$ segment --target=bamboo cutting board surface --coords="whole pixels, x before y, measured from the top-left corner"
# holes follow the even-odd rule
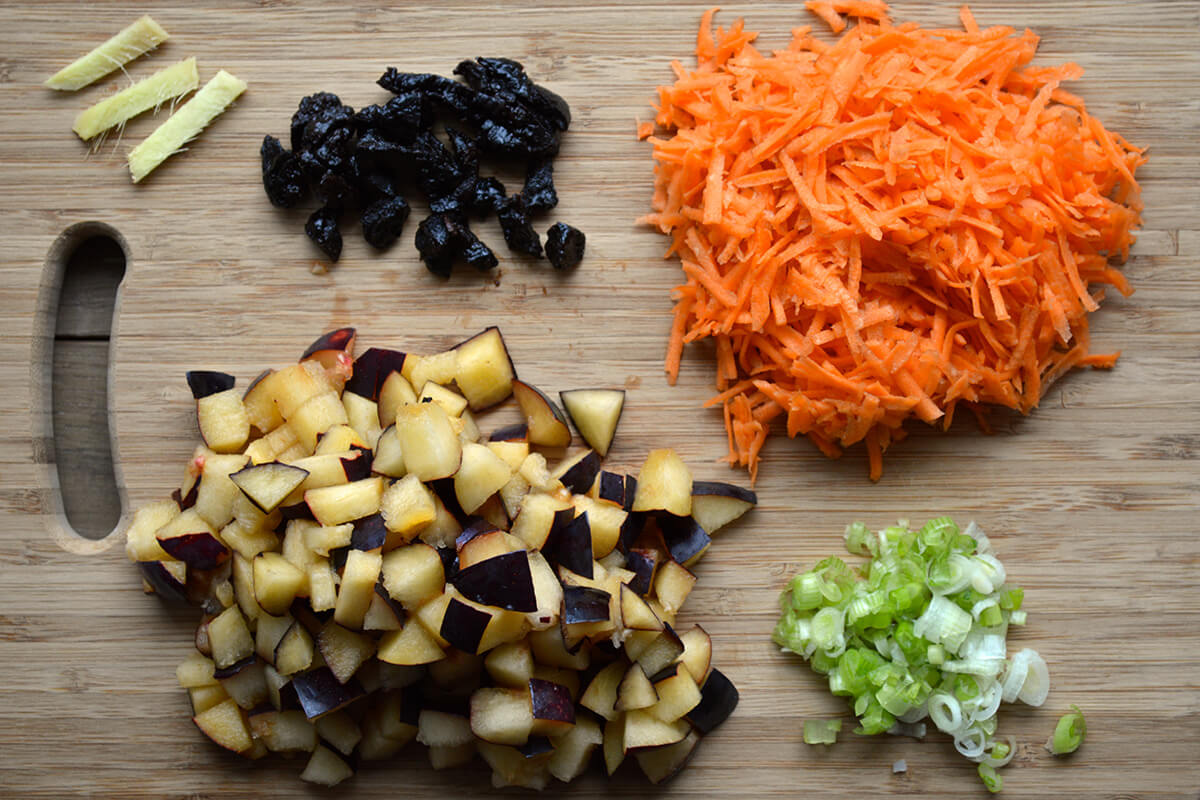
[[[57,262],[73,243],[58,237],[84,222],[108,226],[125,245],[128,261],[112,337],[109,397],[118,476],[126,512],[173,489],[197,437],[185,370],[215,368],[235,373],[243,385],[262,369],[291,362],[316,335],[339,325],[357,325],[361,345],[438,350],[492,323],[501,327],[522,377],[548,390],[597,385],[630,390],[610,465],[634,469],[652,446],[676,446],[701,479],[747,480],[717,463],[726,448],[719,414],[697,409],[711,392],[708,353],[689,352],[678,386],[668,387],[660,368],[677,265],[660,257],[666,241],[634,221],[648,206],[652,180],[649,147],[632,136],[675,57],[689,64],[702,4],[629,2],[312,4],[266,1],[236,4],[6,3],[0,10],[0,242],[0,364],[7,399],[0,430],[0,794],[12,797],[227,797],[328,795],[297,780],[302,761],[245,762],[214,747],[193,727],[172,670],[189,649],[194,616],[145,597],[116,535],[91,543],[65,530],[58,500],[49,423],[49,366]],[[947,738],[864,740],[846,732],[830,750],[801,744],[802,719],[848,714],[806,666],[779,654],[769,641],[779,591],[791,573],[841,549],[841,529],[856,518],[874,527],[946,513],[981,523],[1025,596],[1030,622],[1009,643],[1039,649],[1050,665],[1053,689],[1044,708],[1004,707],[999,730],[1017,737],[1020,753],[1003,775],[1007,797],[1196,798],[1200,793],[1200,548],[1195,525],[1200,474],[1199,231],[1194,209],[1200,197],[1200,5],[1193,1],[1011,1],[974,4],[980,23],[1031,27],[1042,36],[1041,63],[1077,60],[1088,72],[1075,87],[1093,113],[1151,153],[1144,170],[1145,228],[1125,270],[1137,294],[1110,298],[1093,318],[1096,351],[1124,350],[1115,371],[1075,373],[1051,388],[1036,414],[999,420],[988,437],[964,422],[947,435],[919,428],[886,456],[884,479],[871,485],[860,450],[829,462],[806,442],[770,441],[758,486],[761,506],[716,540],[682,620],[701,622],[714,636],[715,662],[742,690],[736,715],[704,741],[688,770],[656,794],[714,797],[981,796],[981,783]],[[373,82],[386,66],[447,74],[461,58],[511,56],[570,102],[575,117],[555,169],[561,204],[553,215],[588,233],[586,262],[570,276],[508,256],[493,221],[480,229],[502,259],[494,281],[463,270],[444,283],[426,273],[410,243],[421,205],[393,250],[373,254],[351,228],[342,261],[327,274],[312,274],[316,252],[301,232],[305,212],[279,212],[263,197],[256,152],[264,132],[282,136],[300,96],[332,90],[355,108],[387,97]],[[186,56],[198,56],[202,82],[222,67],[249,82],[247,94],[194,144],[137,187],[130,184],[121,155],[158,122],[142,118],[92,156],[70,131],[76,112],[127,83],[112,77],[75,95],[43,90],[43,78],[148,10],[171,32],[171,42],[128,67],[135,79]],[[366,767],[336,794],[370,797],[491,793],[486,768],[434,773],[415,743],[394,764]],[[727,24],[742,14],[766,47],[783,46],[792,27],[816,20],[793,3],[734,4],[718,17]],[[1086,710],[1090,737],[1076,757],[1055,761],[1041,746],[1072,702]],[[595,774],[563,791],[577,797],[648,796],[652,790],[632,768],[611,785]],[[937,27],[957,24],[955,4],[897,2],[894,17]],[[903,757],[909,772],[893,776],[891,764]]]

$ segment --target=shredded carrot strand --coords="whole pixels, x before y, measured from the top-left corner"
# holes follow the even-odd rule
[[[1079,66],[1030,67],[1039,41],[1034,33],[1005,27],[982,28],[965,5],[959,12],[963,32],[893,24],[880,0],[809,0],[804,5],[842,35],[831,45],[812,38],[809,27],[795,29],[790,47],[764,55],[740,20],[727,29],[713,27],[715,8],[701,17],[694,70],[674,61],[675,84],[659,87],[655,123],[639,124],[638,135],[651,141],[657,163],[653,212],[642,219],[672,238],[667,255],[680,258],[686,282],[678,287],[665,365],[671,383],[677,379],[685,344],[715,337],[717,394],[707,405],[721,407],[728,436],[730,464],[747,467],[754,479],[773,420],[784,419],[788,436],[805,435],[830,458],[862,441],[873,480],[881,477],[884,451],[904,437],[903,424],[912,417],[947,428],[961,402],[984,424],[988,404],[1030,413],[1056,378],[1077,367],[1113,368],[1119,354],[1089,354],[1088,313],[1098,308],[1102,285],[1130,294],[1130,283],[1108,262],[1125,260],[1142,216],[1136,173],[1145,154],[1087,114],[1083,101],[1059,87],[1083,74]]]

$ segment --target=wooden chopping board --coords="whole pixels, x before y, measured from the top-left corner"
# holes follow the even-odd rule
[[[7,396],[0,434],[0,794],[12,797],[217,797],[327,795],[296,780],[303,762],[244,762],[209,744],[193,726],[172,670],[189,649],[193,617],[144,596],[117,533],[95,544],[66,531],[58,499],[49,424],[48,356],[62,234],[85,222],[110,226],[128,251],[111,353],[110,408],[125,513],[173,489],[196,437],[186,369],[222,368],[245,382],[265,367],[285,364],[322,330],[355,324],[361,344],[433,352],[491,324],[500,324],[522,376],[548,390],[595,385],[627,387],[627,408],[609,464],[634,468],[654,445],[673,444],[702,478],[746,480],[717,462],[726,448],[719,415],[697,409],[710,393],[710,364],[704,351],[689,352],[678,386],[668,387],[660,368],[677,265],[661,258],[665,240],[634,221],[648,206],[652,177],[649,147],[632,136],[674,58],[689,62],[702,4],[641,2],[313,4],[266,1],[234,4],[6,3],[0,10],[0,188],[0,364]],[[841,549],[841,530],[856,518],[874,527],[946,513],[984,525],[1014,580],[1025,587],[1029,622],[1011,644],[1037,648],[1050,664],[1053,689],[1044,708],[1005,707],[999,726],[1019,741],[1019,754],[1004,774],[1007,797],[1196,798],[1200,788],[1200,547],[1195,520],[1200,477],[1199,231],[1194,210],[1200,195],[1200,4],[1180,0],[975,3],[980,23],[1030,27],[1043,36],[1041,62],[1078,61],[1088,73],[1075,87],[1098,118],[1151,152],[1143,170],[1146,227],[1125,270],[1137,293],[1109,299],[1094,319],[1095,348],[1124,350],[1115,371],[1077,373],[1055,385],[1030,417],[1001,419],[990,438],[962,423],[947,435],[919,428],[886,456],[884,479],[871,485],[861,451],[830,462],[806,442],[770,441],[758,486],[762,505],[714,543],[684,617],[713,633],[716,663],[741,689],[739,711],[703,743],[689,769],[655,795],[829,797],[900,795],[953,798],[983,795],[973,769],[944,738],[865,740],[848,733],[830,750],[801,744],[802,719],[849,715],[816,677],[769,643],[778,592],[791,573]],[[315,252],[301,232],[304,214],[278,212],[263,198],[256,153],[263,133],[282,135],[300,96],[325,89],[357,107],[386,97],[373,83],[386,66],[448,74],[458,60],[479,55],[510,56],[570,101],[575,117],[556,167],[561,218],[588,232],[588,259],[571,276],[501,254],[495,281],[462,271],[445,283],[426,273],[411,246],[412,222],[397,247],[377,255],[351,231],[342,261],[327,274],[312,274]],[[114,77],[77,94],[55,94],[41,87],[44,77],[148,10],[172,33],[171,42],[128,68],[134,78],[193,54],[205,80],[223,67],[251,84],[235,108],[139,187],[131,185],[121,155],[158,122],[142,118],[92,156],[69,130],[77,111],[127,83]],[[393,765],[368,767],[337,792],[369,797],[491,793],[485,768],[435,774],[414,744]],[[783,46],[792,27],[816,21],[794,2],[729,5],[719,17],[727,24],[742,14],[766,47]],[[1073,758],[1056,761],[1041,748],[1056,720],[1074,702],[1086,710],[1090,737]],[[579,797],[648,795],[649,787],[632,769],[610,784],[595,774],[566,790]],[[957,23],[955,4],[897,2],[894,17],[947,28]],[[500,242],[493,222],[482,235]]]

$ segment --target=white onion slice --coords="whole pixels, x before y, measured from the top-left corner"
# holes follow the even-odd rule
[[[968,524],[963,533],[976,541],[976,553],[990,555],[994,552],[990,540],[976,522],[972,519]]]
[[[985,732],[976,727],[969,727],[954,737],[954,746],[959,753],[968,759],[977,760],[984,754],[987,743],[987,736]]]
[[[945,692],[936,692],[931,694],[927,702],[929,717],[940,730],[952,735],[961,729],[964,721],[960,702],[952,695]]]
[[[989,755],[981,762],[995,768],[999,768],[1005,766],[1012,760],[1016,753],[1016,742],[1015,737],[1009,735],[1004,737],[1009,749],[1005,757],[1001,758],[995,758],[990,755],[991,748],[989,748]]]
[[[1006,581],[1006,571],[1002,563],[992,555],[987,554],[975,555],[972,560],[975,568],[971,574],[971,586],[981,594],[989,594]]]
[[[1017,696],[1018,700],[1032,706],[1041,706],[1048,695],[1050,686],[1048,666],[1043,658],[1034,651],[1030,651],[1032,656],[1026,678]]]
[[[1003,701],[1010,703],[1015,702],[1024,684],[1029,671],[1029,666],[1035,651],[1026,648],[1019,651],[1012,657],[1002,679],[1003,695]]]
[[[983,721],[992,717],[997,713],[1002,699],[1002,685],[997,681],[993,680],[986,688],[982,687],[978,696],[970,701],[970,710],[965,703],[963,711],[967,713],[969,722]]]

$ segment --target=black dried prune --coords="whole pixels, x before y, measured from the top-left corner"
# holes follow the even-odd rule
[[[443,174],[444,180],[438,184],[436,194],[429,192],[431,210],[439,212],[459,212],[473,208],[478,177],[479,159],[479,152],[476,139],[449,126],[446,131],[450,142],[454,166]]]
[[[446,131],[453,153],[460,174],[471,173],[478,173],[480,158],[478,139],[452,127],[447,127]]]
[[[262,175],[264,187],[271,203],[277,207],[286,208],[293,208],[308,194],[308,182],[301,164],[293,153],[285,149],[277,138],[266,135],[261,146]]]
[[[517,119],[516,114],[482,119],[479,124],[482,136],[481,145],[490,152],[514,158],[527,159],[551,157],[557,153],[559,145],[558,138],[554,131],[539,122]]]
[[[356,125],[359,131],[379,130],[398,142],[411,142],[421,130],[429,128],[432,123],[431,114],[428,104],[420,93],[410,92],[390,98],[385,104],[367,106],[359,110],[356,116]]]
[[[471,202],[471,210],[482,217],[499,210],[507,196],[503,183],[492,175],[485,178],[476,179],[474,196]]]
[[[403,197],[393,196],[379,199],[367,206],[361,216],[361,221],[364,238],[372,246],[378,249],[384,249],[393,244],[402,231],[404,224],[411,210]]]
[[[330,165],[329,159],[348,154],[347,143],[354,137],[354,111],[350,106],[338,105],[324,107],[307,117],[307,121],[300,130],[298,151],[308,150],[318,154],[322,161]],[[327,153],[320,153],[323,148]]]
[[[300,102],[297,110],[293,115],[291,122],[290,131],[291,145],[294,152],[303,149],[302,140],[305,128],[311,122],[320,114],[329,109],[340,107],[342,104],[339,97],[335,93],[321,92],[304,97]]]
[[[415,170],[414,176],[421,190],[430,198],[441,198],[447,196],[457,186],[461,179],[456,160],[453,155],[431,131],[423,131],[417,138],[411,147],[405,148]]]
[[[415,245],[428,270],[433,273],[442,277],[449,277],[454,263],[462,252],[463,240],[461,233],[464,227],[449,215],[440,213],[433,213],[419,224],[415,236]]]
[[[337,127],[329,130],[326,136],[311,150],[318,161],[328,170],[341,171],[347,171],[349,167],[349,160],[354,148],[354,131],[348,127]]]
[[[309,237],[334,263],[339,259],[342,248],[342,238],[339,228],[338,211],[329,207],[323,206],[313,212],[305,224],[305,232]]]
[[[545,248],[547,258],[555,269],[571,269],[578,265],[583,257],[586,240],[585,235],[577,229],[562,222],[557,222],[548,230]]]
[[[471,113],[475,94],[466,86],[456,81],[439,75],[424,73],[403,73],[390,66],[377,82],[381,87],[398,95],[418,93],[429,103],[462,117]]]
[[[560,96],[554,92],[540,85],[535,85],[538,98],[535,105],[547,121],[560,131],[566,131],[570,125],[571,119],[569,104]]]
[[[329,208],[342,210],[357,207],[359,203],[359,192],[355,185],[344,176],[329,169],[323,175],[316,188],[317,195],[323,204]]]
[[[562,98],[550,91],[533,83],[520,63],[510,59],[482,57],[472,61],[463,61],[455,68],[455,74],[460,74],[471,88],[484,94],[502,96],[512,96],[540,117],[545,122],[560,131],[565,131],[569,125],[570,119],[569,108]]]
[[[369,171],[362,175],[359,182],[359,187],[366,197],[376,199],[401,196],[402,192],[398,180],[392,175],[384,171]]]
[[[542,257],[542,246],[537,233],[534,229],[528,212],[519,195],[505,199],[497,214],[505,241],[509,248],[514,251],[536,257]]]
[[[378,85],[394,94],[421,93],[423,94],[435,90],[440,86],[450,81],[445,77],[431,73],[413,73],[401,72],[392,67],[388,67],[383,75],[377,81]]]
[[[553,163],[549,160],[544,160],[531,163],[527,169],[525,183],[521,193],[526,208],[532,211],[547,211],[557,206],[558,200],[553,180]]]
[[[493,251],[470,230],[466,229],[464,238],[465,244],[462,249],[462,259],[470,266],[480,271],[488,271],[498,266],[498,260]]]
[[[369,130],[358,137],[355,147],[357,156],[365,163],[371,165],[385,165],[393,169],[398,169],[407,163],[407,157],[408,151],[406,147],[389,139],[380,132],[375,130]]]

